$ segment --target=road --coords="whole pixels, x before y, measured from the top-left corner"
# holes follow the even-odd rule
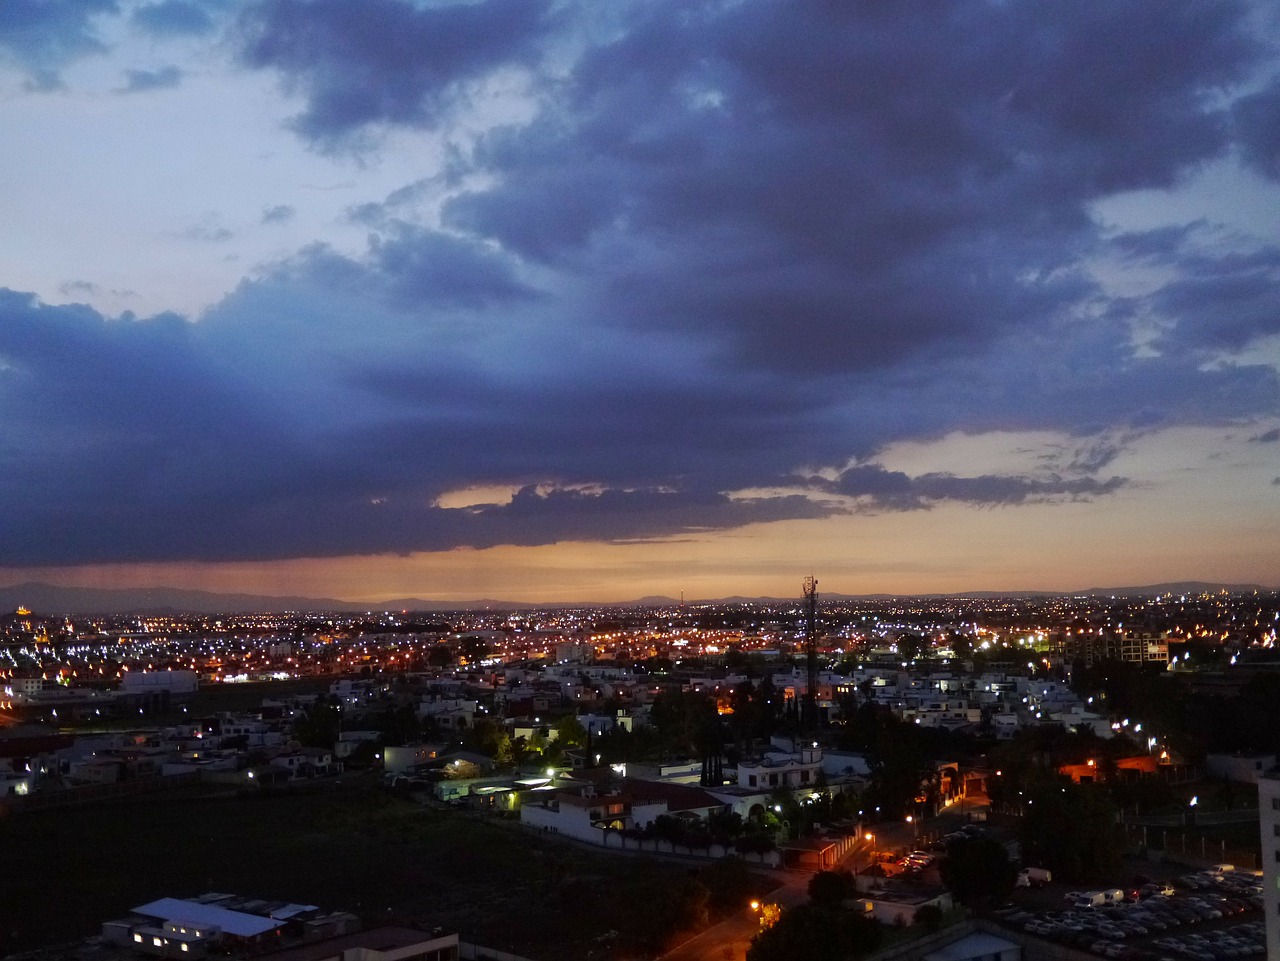
[[[866,870],[872,862],[872,850],[904,852],[919,846],[953,829],[976,809],[988,803],[986,797],[970,799],[966,805],[955,803],[940,816],[917,824],[883,823],[868,829],[873,835],[873,842],[862,840],[848,852],[837,867],[855,873]],[[759,916],[747,905],[741,910],[661,956],[661,961],[743,961],[750,942],[759,929]],[[767,899],[786,909],[808,901],[808,886],[813,870],[788,870],[774,875],[783,879],[781,886],[769,895]]]
[[[759,929],[759,915],[748,906],[663,955],[660,961],[743,961],[750,942]],[[807,886],[812,873],[806,872],[786,872],[787,876],[782,885],[768,895],[766,899],[786,909],[808,901]]]

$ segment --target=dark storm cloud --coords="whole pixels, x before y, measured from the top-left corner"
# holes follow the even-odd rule
[[[1280,180],[1280,77],[1276,77],[1264,90],[1242,98],[1235,105],[1234,114],[1239,134],[1240,149],[1247,162],[1264,175],[1274,180]]]
[[[843,472],[828,488],[833,492],[860,499],[863,503],[862,509],[879,511],[924,509],[941,502],[952,501],[986,507],[1007,506],[1063,500],[1082,500],[1113,493],[1128,482],[1116,476],[1102,482],[1090,477],[1061,478],[1056,476],[1045,478],[991,475],[965,477],[947,473],[931,473],[912,478],[901,471],[890,471],[876,465],[859,465]]]
[[[1130,483],[1106,469],[1138,434],[1167,426],[1246,423],[1280,415],[1276,369],[1230,358],[1276,329],[1279,255],[1201,222],[1121,234],[1097,224],[1092,205],[1122,190],[1170,187],[1211,161],[1260,143],[1249,101],[1231,102],[1264,57],[1242,3],[1117,4],[1100,0],[916,5],[773,0],[586,3],[516,0],[421,5],[391,0],[261,0],[245,10],[234,36],[243,65],[273,71],[303,102],[295,129],[315,148],[364,147],[388,126],[447,130],[447,158],[383,200],[347,211],[371,236],[359,255],[315,245],[259,271],[194,324],[172,317],[112,319],[7,293],[0,304],[0,563],[311,556],[657,536],[853,511],[921,510],[941,503],[990,507],[1104,498]],[[1035,430],[1068,436],[1032,472],[1010,476],[982,469],[908,476],[880,463],[887,445],[963,432]],[[488,80],[521,88],[521,118],[470,140],[447,125]],[[518,488],[510,504],[440,508],[442,495],[475,484]],[[1110,294],[1096,265],[1154,275],[1137,293]],[[210,219],[189,236],[210,241],[231,236]]]
[[[241,19],[243,61],[252,67],[274,69],[307,99],[306,110],[295,120],[298,131],[318,142],[337,143],[378,123],[435,126],[464,90],[462,85],[503,67],[530,59],[534,44],[548,27],[549,0],[490,0],[425,7],[392,0],[267,0],[247,8]]]
[[[421,399],[406,412],[406,391],[395,391],[395,410],[381,409],[384,427],[368,427],[377,404],[345,393],[347,407],[365,404],[355,423],[298,430],[298,411],[287,403],[290,387],[235,363],[247,342],[214,326],[196,326],[172,316],[109,320],[84,307],[49,307],[22,293],[0,291],[0,397],[6,408],[7,463],[0,485],[4,537],[0,543],[0,564],[191,558],[226,559],[444,549],[461,545],[542,544],[568,539],[630,539],[829,514],[834,508],[794,495],[735,498],[705,486],[576,488],[552,482],[543,488],[526,487],[509,504],[457,510],[432,506],[434,499],[457,483],[477,475],[599,477],[597,445],[610,446],[592,412],[600,385],[580,384],[573,392],[582,424],[573,428],[569,396],[547,408],[543,389],[494,386],[479,371],[464,379],[448,364],[422,371]],[[276,370],[288,347],[282,344],[266,365]],[[55,411],[43,402],[46,390],[60,397]],[[624,400],[605,396],[602,405],[620,409]],[[300,380],[316,374],[304,357]],[[322,405],[318,390],[307,401]]]
[[[436,231],[422,230],[401,226],[386,240],[375,238],[371,252],[373,263],[379,272],[392,280],[391,290],[396,298],[414,306],[433,305],[462,306],[472,308],[494,307],[536,296],[535,291],[517,280],[510,258],[493,252],[472,241],[462,240]]]
[[[179,68],[173,65],[169,65],[153,70],[126,70],[126,85],[120,92],[128,94],[173,88],[177,87],[181,82],[183,74]]]
[[[0,6],[0,55],[14,62],[28,72],[30,86],[35,89],[50,90],[61,86],[60,69],[77,58],[106,50],[93,22],[100,15],[119,12],[115,0],[7,0]]]
[[[1254,49],[1241,33],[1240,8],[1227,4],[1172,8],[1088,3],[908,7],[768,2],[701,6],[639,5],[631,30],[583,56],[552,105],[529,125],[496,130],[475,151],[475,167],[499,178],[495,185],[454,198],[444,210],[451,226],[484,235],[525,257],[583,273],[606,270],[614,286],[599,315],[610,322],[664,330],[694,326],[716,330],[728,357],[744,364],[858,371],[942,351],[973,351],[1011,328],[1042,323],[1089,295],[1089,282],[1070,268],[1098,241],[1084,204],[1112,190],[1169,185],[1191,166],[1225,150],[1229,123],[1207,93],[1242,73]]]
[[[189,0],[163,0],[163,2],[147,4],[134,10],[131,17],[133,23],[147,33],[161,37],[186,35],[193,36],[208,34],[214,29],[215,23],[205,5]]]
[[[245,488],[254,487],[260,497],[280,480],[278,464],[290,462],[293,442],[264,421],[251,390],[224,382],[201,355],[187,322],[168,314],[140,321],[128,315],[110,322],[87,307],[45,307],[26,295],[0,289],[0,395],[5,411],[5,467],[0,482],[5,563],[27,563],[23,556],[66,563],[78,557],[143,556],[154,553],[175,525],[199,530],[204,509],[211,513],[252,501]]]
[[[1169,349],[1238,351],[1264,336],[1280,333],[1280,247],[1260,247],[1245,253],[1230,252],[1212,256],[1198,255],[1181,258],[1178,265],[1179,277],[1157,291],[1150,299],[1150,309],[1173,325],[1159,343]]]

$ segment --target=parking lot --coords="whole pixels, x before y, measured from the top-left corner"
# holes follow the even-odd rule
[[[1265,934],[1262,916],[1261,878],[1248,872],[1190,872],[1175,879],[1171,890],[1164,882],[1153,882],[1127,890],[1113,889],[1111,898],[1095,906],[1085,906],[1102,892],[1070,891],[1036,892],[1021,904],[998,909],[995,917],[1007,926],[1119,961],[1220,961],[1265,955]],[[1058,904],[1045,900],[1056,894]]]

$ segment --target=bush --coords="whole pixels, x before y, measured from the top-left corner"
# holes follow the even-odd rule
[[[916,913],[914,924],[926,931],[931,933],[939,930],[943,920],[943,911],[938,905],[930,904],[920,908]]]

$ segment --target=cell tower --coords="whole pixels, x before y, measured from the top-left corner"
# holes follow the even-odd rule
[[[805,612],[805,641],[807,680],[802,716],[802,721],[806,729],[815,729],[819,726],[818,709],[817,633],[817,579],[811,575],[804,580]]]

